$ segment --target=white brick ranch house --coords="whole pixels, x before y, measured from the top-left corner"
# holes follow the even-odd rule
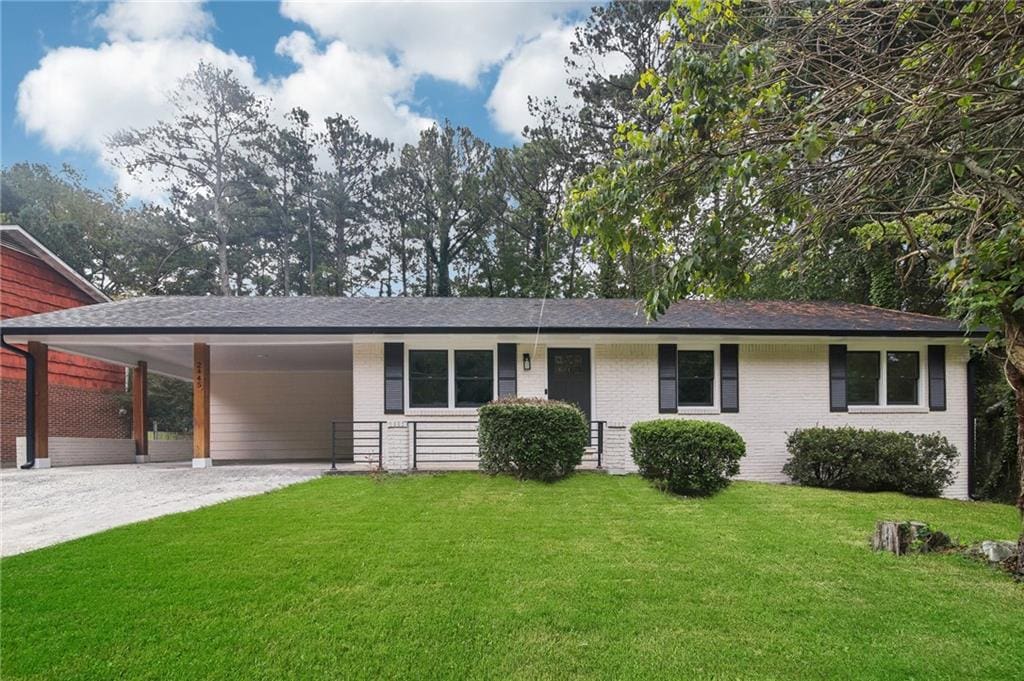
[[[628,427],[635,421],[662,417],[710,419],[734,427],[748,444],[740,478],[784,482],[785,438],[795,428],[838,425],[944,434],[961,453],[958,478],[945,494],[966,498],[969,445],[968,341],[956,321],[836,302],[681,301],[655,322],[647,321],[635,301],[590,299],[544,301],[535,299],[154,297],[127,300],[5,321],[4,341],[24,345],[44,363],[49,347],[135,368],[137,433],[121,447],[108,444],[98,460],[147,461],[145,387],[148,370],[193,381],[195,432],[191,455],[197,468],[228,460],[332,459],[343,468],[378,466],[391,471],[476,467],[476,407],[502,395],[545,397],[576,402],[592,422],[592,446],[584,463],[618,474],[635,470],[628,449]],[[45,384],[36,390],[37,419],[24,448],[39,467],[61,464],[63,444],[45,435]]]

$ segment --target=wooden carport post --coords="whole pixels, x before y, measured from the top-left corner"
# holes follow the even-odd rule
[[[48,346],[42,342],[30,341],[28,345],[28,351],[34,359],[34,436],[35,468],[44,469],[52,467],[48,451],[48,396]]]
[[[212,466],[212,461],[210,457],[210,349],[207,343],[194,343],[193,380],[193,457],[192,464],[194,468],[204,468]]]
[[[146,362],[140,361],[132,371],[132,433],[135,446],[135,463],[148,463],[148,439],[147,434],[148,412],[148,370]]]

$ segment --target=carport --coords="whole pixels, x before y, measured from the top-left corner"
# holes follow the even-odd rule
[[[155,334],[128,330],[115,334],[73,329],[4,330],[6,344],[24,344],[32,358],[34,385],[29,413],[34,415],[24,453],[39,468],[76,463],[123,463],[125,454],[137,463],[168,459],[166,452],[151,453],[151,448],[166,449],[166,443],[147,440],[148,376],[152,372],[191,382],[193,395],[193,436],[191,458],[193,467],[204,468],[219,462],[288,462],[309,461],[369,464],[378,462],[381,444],[371,429],[352,424],[352,344],[349,338],[331,336],[244,334]],[[130,367],[132,379],[132,440],[85,443],[76,438],[50,438],[47,427],[49,407],[46,365],[51,349]],[[95,447],[95,461],[83,451]]]

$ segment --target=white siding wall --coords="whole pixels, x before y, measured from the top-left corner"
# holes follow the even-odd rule
[[[114,464],[126,464],[135,462],[135,448],[134,441],[129,439],[61,437],[50,437],[48,450],[51,467]],[[27,459],[26,437],[16,438],[17,464],[22,466]]]
[[[739,344],[739,380],[740,412],[723,414],[714,409],[701,409],[672,416],[657,413],[657,345],[653,343],[600,343],[593,346],[594,395],[593,419],[607,421],[610,426],[628,426],[639,420],[668,417],[716,420],[735,428],[747,443],[747,454],[741,465],[741,479],[785,482],[782,467],[788,457],[784,444],[788,433],[799,427],[852,425],[856,427],[944,434],[961,453],[958,479],[945,493],[950,496],[966,498],[967,403],[966,386],[967,347],[959,343],[947,345],[947,411],[927,412],[926,373],[921,372],[919,408],[866,408],[864,412],[834,413],[828,409],[828,343],[793,344],[752,342]],[[353,354],[356,419],[402,421],[412,419],[408,415],[384,417],[383,410],[383,344],[355,344]],[[519,344],[518,391],[521,396],[543,396],[546,386],[546,346]],[[851,341],[848,348],[888,350],[914,349],[926,356],[928,341],[880,340]],[[450,418],[452,414],[473,416],[462,410],[431,415],[416,415],[415,419]],[[524,373],[521,360],[523,352],[531,353],[532,370]],[[631,458],[626,454],[621,470],[636,470]],[[614,465],[615,455],[607,451],[609,467]]]
[[[118,464],[135,464],[135,449],[134,440],[127,439],[56,437],[50,437],[49,442],[50,465],[54,467],[87,465]],[[149,454],[151,462],[169,462],[190,460],[192,456],[192,439],[186,440],[153,440],[149,442]],[[17,462],[19,466],[27,461],[26,438],[19,436],[16,440]]]
[[[347,420],[352,418],[352,371],[318,371],[314,372],[261,372],[215,373],[211,379],[211,452],[213,460],[260,459],[329,459],[330,453],[332,420]]]
[[[193,455],[193,443],[192,439],[181,439],[177,440],[151,440],[148,444],[149,461],[154,463],[180,461],[190,461]]]

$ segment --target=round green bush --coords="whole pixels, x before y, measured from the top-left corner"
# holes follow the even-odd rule
[[[726,487],[731,477],[739,473],[739,461],[745,454],[745,443],[736,431],[720,423],[696,420],[660,419],[634,423],[630,430],[632,456],[639,469],[640,475],[675,493],[693,495],[710,495]]]
[[[522,479],[550,481],[566,476],[579,465],[589,442],[589,427],[582,412],[576,406],[561,402],[538,399],[512,398],[498,400],[479,408],[479,444],[481,469],[490,473],[511,473]]]
[[[955,479],[956,448],[944,437],[938,434],[928,435],[841,427],[835,428],[813,427],[794,431],[786,440],[790,458],[783,467],[784,473],[800,485],[857,491],[893,491],[920,496],[936,496]]]

